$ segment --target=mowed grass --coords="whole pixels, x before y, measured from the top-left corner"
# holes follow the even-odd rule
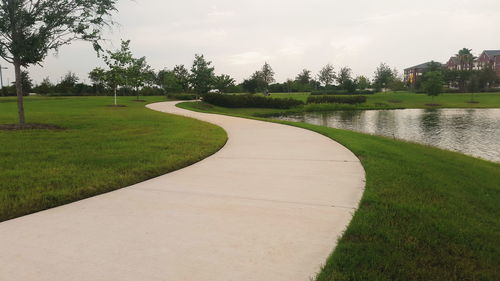
[[[468,93],[460,94],[441,94],[433,99],[429,96],[425,94],[419,94],[407,92],[387,92],[385,93],[379,93],[372,95],[366,95],[368,99],[366,103],[357,106],[345,105],[305,105],[302,111],[326,110],[345,109],[369,109],[414,108],[500,108],[500,93],[478,93],[472,94]],[[274,93],[270,96],[277,98],[294,98],[305,102],[311,93]],[[470,103],[472,96],[475,103]]]
[[[320,281],[349,280],[353,281],[402,280],[497,280],[500,275],[500,184],[500,164],[486,161],[453,152],[408,142],[308,124],[261,119],[309,129],[329,137],[347,147],[359,157],[367,173],[366,189],[360,205],[347,229],[316,280]],[[225,109],[220,111],[218,107],[203,107],[198,103],[182,103],[181,107],[201,111],[250,117],[239,110]],[[256,108],[254,114],[260,113]],[[247,115],[251,109],[246,109]]]
[[[133,102],[134,97],[119,97],[120,103],[128,106],[122,108],[106,107],[113,102],[111,97],[31,98],[26,98],[27,122],[53,124],[65,127],[62,131],[35,130],[29,131],[0,131],[0,221],[6,220],[117,189],[161,175],[192,164],[214,153],[224,145],[227,138],[226,133],[219,127],[196,120],[157,112],[144,108],[147,103]],[[17,110],[14,98],[0,98],[0,124],[17,123]],[[145,97],[148,103],[165,100],[160,97]]]

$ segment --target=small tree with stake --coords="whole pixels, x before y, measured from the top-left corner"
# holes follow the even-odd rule
[[[425,73],[424,76],[423,88],[428,95],[432,97],[432,101],[434,101],[434,97],[440,94],[442,91],[444,80],[442,73],[438,71],[432,71]]]
[[[116,10],[115,5],[118,0],[0,0],[0,57],[13,64],[15,72],[19,122],[21,126],[25,124],[22,83],[21,78],[22,72],[21,68],[36,64],[40,64],[51,50],[55,50],[78,39],[91,42],[97,51],[101,49],[99,44],[102,28],[110,24],[110,13]]]
[[[113,89],[114,97],[114,105],[117,106],[117,91],[118,87],[127,85],[127,75],[129,74],[129,70],[134,59],[133,60],[132,54],[129,47],[130,42],[129,40],[125,41],[121,40],[121,49],[114,51],[106,51],[107,54],[103,57],[105,62],[109,69],[105,72],[104,79],[109,87]]]

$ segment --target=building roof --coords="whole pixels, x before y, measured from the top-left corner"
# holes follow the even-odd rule
[[[428,68],[430,63],[434,61],[430,61],[425,63],[424,63],[414,66],[407,68],[404,70],[420,69],[426,69]],[[442,65],[441,62],[440,64]],[[438,61],[437,63],[439,63]]]
[[[459,60],[457,56],[452,56],[449,60],[450,62],[450,59],[453,63],[458,64],[459,62]]]
[[[488,57],[493,58],[496,56],[500,56],[500,50],[486,50],[482,53],[485,53]]]

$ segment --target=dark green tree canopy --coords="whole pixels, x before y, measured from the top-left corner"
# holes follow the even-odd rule
[[[100,50],[101,29],[111,22],[108,17],[115,9],[116,0],[1,0],[0,5],[0,56],[10,63],[16,62],[23,66],[40,63],[47,55],[50,50],[56,50],[63,45],[67,44],[76,39],[91,41],[96,49]]]

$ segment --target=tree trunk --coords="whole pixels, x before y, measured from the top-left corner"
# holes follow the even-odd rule
[[[117,89],[118,88],[114,87],[114,105],[117,106]]]
[[[17,97],[18,110],[19,124],[24,126],[25,122],[24,106],[23,99],[23,93],[21,77],[21,64],[16,61],[14,61],[15,74],[16,82],[15,82]]]

